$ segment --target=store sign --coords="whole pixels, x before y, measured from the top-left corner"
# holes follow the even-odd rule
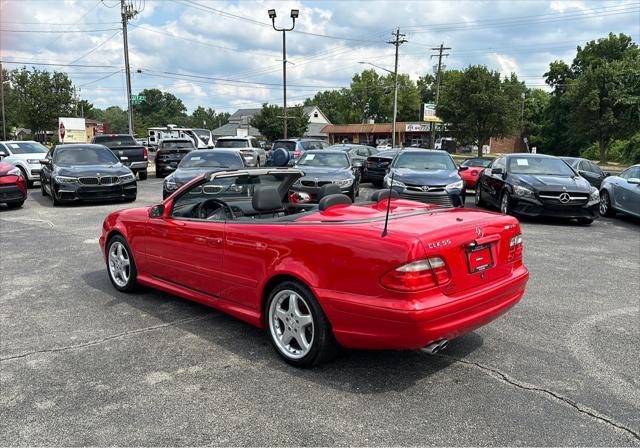
[[[64,143],[87,143],[87,136],[85,122],[85,118],[80,118],[60,117],[58,129],[59,131],[59,140]]]
[[[430,128],[430,124],[425,124],[409,123],[411,124],[406,124],[406,132],[429,132]]]
[[[423,110],[422,117],[435,117],[436,111],[436,105],[432,103],[424,103],[422,104]]]

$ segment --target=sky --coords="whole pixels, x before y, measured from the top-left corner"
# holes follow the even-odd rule
[[[447,69],[462,69],[471,64],[481,64],[507,75],[513,72],[530,87],[544,87],[544,73],[553,60],[562,60],[571,63],[578,45],[607,36],[609,32],[628,34],[638,43],[640,32],[640,0],[598,1],[585,0],[433,1],[284,1],[129,0],[139,12],[129,24],[128,35],[133,95],[145,88],[158,88],[180,97],[190,112],[199,105],[231,113],[239,108],[258,107],[265,102],[282,104],[282,33],[273,30],[267,9],[277,9],[276,27],[291,27],[290,9],[299,9],[294,31],[286,33],[288,104],[300,103],[318,91],[347,87],[355,73],[369,67],[361,61],[393,70],[394,46],[387,43],[398,28],[407,41],[399,48],[399,71],[410,75],[415,80],[426,73],[433,73],[437,60],[432,49],[442,44],[450,49],[443,61]],[[0,58],[7,69],[25,66],[67,72],[79,89],[78,95],[101,108],[116,105],[126,108],[123,42],[119,0],[0,0]]]

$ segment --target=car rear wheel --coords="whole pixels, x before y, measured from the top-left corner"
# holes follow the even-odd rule
[[[602,190],[600,196],[600,200],[599,211],[602,216],[612,217],[615,216],[615,210],[612,208],[609,194],[606,190]]]
[[[475,205],[479,207],[484,206],[484,202],[482,199],[481,194],[481,190],[479,184],[476,184],[475,191]]]
[[[41,178],[40,182],[41,192],[43,197],[47,196],[48,195],[46,191],[45,184]]]
[[[18,208],[23,206],[24,202],[24,200],[20,200],[22,201],[8,202],[6,204],[8,208]]]
[[[277,286],[271,293],[267,302],[266,325],[276,352],[289,364],[299,367],[305,367],[319,364],[327,360],[335,353],[336,345],[330,325],[322,309],[310,290],[298,282],[286,281]]]
[[[155,176],[156,178],[160,178],[164,177],[162,172],[157,170],[156,171]]]
[[[511,211],[510,206],[510,196],[507,190],[502,193],[500,204],[500,212],[505,215],[510,214]]]
[[[117,235],[110,239],[107,248],[107,268],[110,280],[114,287],[118,290],[124,292],[130,292],[134,290],[137,285],[136,276],[137,278],[137,269],[130,249],[126,241],[122,236]]]
[[[61,205],[61,201],[57,198],[54,187],[53,180],[50,184],[50,191],[53,202],[53,206],[57,206]]]
[[[139,180],[146,180],[148,176],[148,174],[147,170],[143,170],[138,172]]]

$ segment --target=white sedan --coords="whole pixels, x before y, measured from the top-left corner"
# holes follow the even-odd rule
[[[5,162],[11,163],[20,169],[28,183],[29,188],[33,186],[34,181],[40,181],[40,173],[41,167],[40,160],[44,160],[48,151],[47,147],[35,141],[2,141],[0,144],[0,159]]]

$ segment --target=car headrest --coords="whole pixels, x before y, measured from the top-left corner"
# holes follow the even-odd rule
[[[318,196],[319,200],[326,196],[334,194],[341,194],[341,192],[340,188],[337,184],[331,183],[329,184],[323,185],[320,189]]]
[[[383,190],[378,190],[373,193],[371,197],[371,201],[378,202],[385,199],[389,198],[390,190],[388,189],[381,189]],[[395,199],[399,198],[399,195],[397,191],[393,190],[391,190],[391,199]]]
[[[347,196],[343,194],[331,194],[324,197],[320,200],[319,205],[319,210],[323,211],[333,206],[338,205],[348,205],[352,204],[351,199]]]
[[[255,189],[252,201],[252,206],[256,211],[263,212],[281,210],[283,207],[282,199],[276,187],[272,186],[260,186]]]

